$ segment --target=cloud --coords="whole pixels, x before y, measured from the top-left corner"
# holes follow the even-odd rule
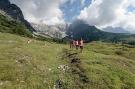
[[[92,0],[92,3],[87,7],[86,7],[81,11],[79,17],[78,15],[78,19],[81,19],[85,21],[91,25],[94,25],[102,29],[103,28],[105,28],[109,26],[116,28],[114,27],[120,27],[126,29],[131,32],[135,31],[135,13],[133,9],[133,11],[129,11],[131,10],[127,8],[131,6],[134,7],[135,7],[135,0],[114,0],[116,1],[112,0]]]
[[[81,1],[81,5],[84,6],[85,2],[85,0],[79,0]]]
[[[30,22],[40,23],[41,22],[47,24],[55,24],[64,23],[63,14],[64,13],[60,10],[59,6],[66,1],[68,0],[9,0],[13,3],[17,5],[21,8],[25,18],[26,19]]]

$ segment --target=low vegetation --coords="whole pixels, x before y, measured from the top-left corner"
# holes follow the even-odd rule
[[[32,37],[32,33],[23,25],[20,23],[10,18],[8,18],[8,17],[1,14],[0,15],[0,32],[9,33],[15,34],[28,37]]]
[[[85,45],[85,47],[83,53],[80,53],[79,50],[77,52],[74,48],[73,50],[69,49],[68,45],[64,44],[59,44],[55,42],[41,41],[24,37],[20,37],[20,36],[7,33],[0,33],[0,89],[135,89],[135,48],[125,45],[121,45],[109,43],[97,42],[93,42]],[[31,40],[30,44],[27,40]]]

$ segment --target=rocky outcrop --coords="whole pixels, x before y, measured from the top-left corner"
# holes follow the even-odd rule
[[[6,7],[6,6],[10,5],[10,2],[7,0],[0,0],[0,8]]]
[[[6,14],[10,16],[15,20],[22,23],[23,24],[32,32],[35,31],[35,30],[28,21],[25,20],[23,14],[21,10],[17,5],[13,4],[10,3],[9,0],[0,0],[0,9],[4,11]]]
[[[31,23],[31,24],[37,32],[38,33],[44,35],[42,34],[47,35],[48,35],[54,38],[58,38],[61,39],[66,36],[66,32],[68,29],[68,25],[66,24],[52,25],[48,25],[40,23],[40,24]]]

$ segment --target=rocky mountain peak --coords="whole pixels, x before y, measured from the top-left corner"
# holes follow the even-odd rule
[[[3,8],[9,5],[10,5],[10,4],[9,0],[0,0],[0,8]]]
[[[9,0],[0,0],[0,10],[2,10],[8,15],[15,20],[22,23],[23,24],[31,31],[32,31],[32,32],[36,30],[31,26],[29,22],[25,20],[23,14],[21,10],[17,5],[13,4],[10,3]]]

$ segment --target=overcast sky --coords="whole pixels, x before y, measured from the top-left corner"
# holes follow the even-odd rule
[[[135,0],[10,0],[11,2],[16,4],[21,8],[26,19],[30,22],[39,23],[52,24],[67,23],[71,22],[76,19],[81,19],[87,22],[88,24],[97,26],[98,28],[102,29],[108,27],[120,27],[127,30],[131,32],[135,32]]]

